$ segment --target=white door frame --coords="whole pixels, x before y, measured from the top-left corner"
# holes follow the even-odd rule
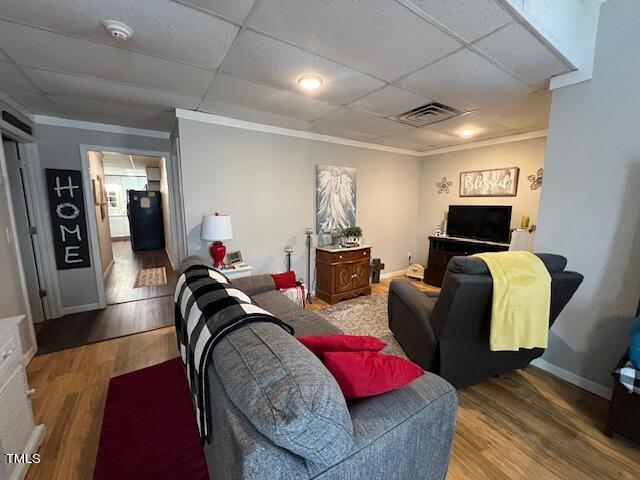
[[[102,268],[98,237],[97,220],[93,199],[88,152],[92,151],[101,152],[107,151],[130,155],[136,155],[158,157],[164,157],[167,164],[167,173],[170,193],[176,191],[173,187],[175,179],[173,174],[171,153],[166,151],[156,151],[122,147],[105,146],[81,144],[79,145],[81,160],[82,180],[85,193],[84,197],[88,225],[91,256],[94,269],[98,298],[99,308],[107,308],[104,278]],[[184,227],[177,224],[178,219],[175,213],[175,200],[171,194],[169,198],[171,231],[172,238],[175,238],[179,229]],[[175,251],[171,254],[175,259]]]
[[[18,235],[9,181],[7,171],[6,161],[4,153],[4,148],[0,148],[0,174],[2,177],[2,181],[6,183],[6,198],[0,200],[7,202],[10,219],[10,225],[14,248],[19,272],[19,276],[29,331],[29,349],[23,353],[23,359],[26,365],[35,354],[37,350],[37,344],[33,322],[33,318],[29,301],[27,286],[19,243],[17,242]],[[18,142],[25,142],[35,146],[35,139],[30,135],[18,129],[4,121],[0,120],[0,133]],[[37,145],[34,150],[37,152]]]

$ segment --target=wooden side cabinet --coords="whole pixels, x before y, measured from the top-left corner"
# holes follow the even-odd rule
[[[332,304],[361,295],[367,295],[371,293],[371,288],[369,282],[370,256],[371,249],[368,245],[359,247],[341,248],[317,247],[316,252],[316,296],[326,302]]]

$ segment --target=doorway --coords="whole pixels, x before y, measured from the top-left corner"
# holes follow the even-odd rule
[[[34,242],[37,231],[34,215],[31,186],[26,173],[27,162],[22,158],[20,144],[14,140],[2,135],[2,147],[4,151],[8,178],[11,186],[10,191],[16,226],[17,241],[19,246],[21,261],[25,279],[27,298],[30,307],[32,320],[35,324],[45,321],[45,311],[42,300],[45,295],[40,267],[37,260],[37,247]]]
[[[169,199],[169,182],[165,157],[120,152],[91,150],[87,152],[94,201],[96,226],[103,277],[105,300],[107,306],[150,299],[172,295],[175,287],[175,275],[172,265],[172,215]]]

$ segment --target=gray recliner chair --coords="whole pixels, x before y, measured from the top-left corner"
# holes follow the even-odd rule
[[[516,352],[499,351],[494,353],[489,347],[492,295],[492,278],[486,265],[481,259],[474,257],[453,257],[449,263],[439,295],[423,292],[407,280],[393,280],[390,285],[388,301],[389,327],[410,359],[426,370],[442,376],[457,388],[461,388],[479,383],[492,376],[527,367],[531,361],[543,354],[544,348],[522,349]],[[567,259],[559,255],[539,254],[552,277],[550,319],[550,327],[583,281],[583,275],[565,270]]]

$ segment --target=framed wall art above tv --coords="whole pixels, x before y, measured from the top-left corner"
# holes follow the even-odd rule
[[[460,172],[460,183],[459,191],[460,197],[501,197],[516,196],[519,176],[519,167],[511,167],[509,168]]]

